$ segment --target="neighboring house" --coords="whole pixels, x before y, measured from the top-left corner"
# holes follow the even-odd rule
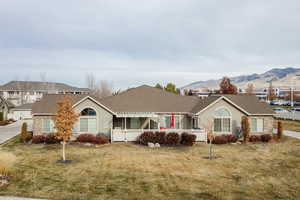
[[[13,108],[9,111],[8,118],[10,119],[19,120],[24,119],[28,119],[32,118],[32,109],[33,103],[27,103],[29,104],[24,104],[20,106]]]
[[[115,96],[108,97],[101,99],[92,96],[84,95],[68,95],[72,102],[74,110],[80,114],[79,121],[75,124],[74,131],[75,136],[82,133],[104,134],[109,137],[114,141],[134,141],[144,130],[159,130],[183,132],[190,132],[196,134],[198,141],[206,141],[206,135],[203,129],[208,124],[213,125],[213,131],[217,134],[240,134],[241,120],[242,116],[246,116],[250,117],[251,133],[272,133],[273,125],[273,116],[274,112],[268,104],[259,101],[255,96],[237,95],[212,96],[202,99],[192,96],[182,96],[167,92],[163,90],[144,85],[136,88],[130,89]],[[57,102],[67,96],[67,95],[45,95],[43,99],[33,105],[33,130],[35,134],[55,132],[54,127],[53,118],[57,110]]]
[[[32,103],[36,102],[42,98],[44,94],[87,94],[89,93],[89,89],[85,88],[79,88],[67,85],[67,84],[51,82],[24,81],[12,81],[0,86],[0,96],[1,96],[5,99],[11,101],[14,105],[18,106],[23,104]]]
[[[8,119],[8,114],[10,110],[11,109],[15,106],[10,102],[4,99],[4,98],[0,96],[0,112],[3,117],[3,121],[4,120]]]

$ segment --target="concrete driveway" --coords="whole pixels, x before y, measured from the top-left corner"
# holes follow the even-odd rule
[[[288,130],[284,131],[284,135],[292,137],[299,139],[300,139],[300,132],[290,131],[286,131]]]
[[[0,144],[1,144],[12,138],[17,135],[20,134],[21,130],[21,127],[24,121],[25,122],[28,124],[28,131],[32,131],[32,120],[20,120],[12,124],[4,126],[0,126]]]

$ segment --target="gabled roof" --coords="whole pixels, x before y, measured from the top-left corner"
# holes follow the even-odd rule
[[[11,81],[1,86],[0,87],[0,91],[66,91],[73,92],[78,91],[87,92],[90,90],[86,88],[79,88],[68,85],[63,83],[51,82],[28,81]]]
[[[145,85],[135,88],[130,89],[126,91],[115,96],[108,97],[100,100],[102,103],[116,112],[182,112],[187,113],[192,112],[192,109],[197,105],[199,101],[198,97],[187,96],[183,96],[165,91],[161,89],[156,88]]]
[[[33,104],[34,103],[27,103],[29,104],[24,104],[16,107],[12,109],[15,110],[32,110]]]
[[[193,96],[182,96],[149,86],[143,85],[139,87],[130,89],[115,96],[112,96],[101,99],[87,95],[59,95],[49,94],[44,96],[41,100],[33,105],[33,114],[55,114],[57,109],[57,102],[67,96],[69,96],[73,105],[81,101],[85,98],[90,97],[109,111],[116,113],[129,112],[138,112],[169,113],[173,112],[178,113],[191,113],[196,114],[218,101],[223,99],[248,115],[270,115],[275,114],[268,104],[259,101],[255,96],[237,95],[210,96],[204,99]]]

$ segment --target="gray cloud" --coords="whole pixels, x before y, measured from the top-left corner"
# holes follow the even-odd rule
[[[247,1],[231,0],[227,1],[171,0],[161,1],[157,0],[147,1],[133,0],[89,1],[72,0],[64,1],[13,0],[1,2],[0,10],[0,68],[5,70],[0,75],[1,83],[17,78],[29,77],[33,80],[38,80],[40,72],[46,72],[49,80],[66,82],[84,87],[85,74],[92,72],[100,79],[110,80],[115,86],[124,88],[141,84],[153,84],[157,82],[165,83],[171,81],[181,85],[194,81],[248,73],[261,72],[273,67],[299,66],[300,48],[300,42],[299,37],[300,5],[299,1],[286,1],[272,0],[268,1],[252,0]]]

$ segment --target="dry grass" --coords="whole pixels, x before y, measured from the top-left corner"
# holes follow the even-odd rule
[[[4,152],[0,151],[0,176],[10,176],[12,173],[12,169],[16,161],[16,158],[14,154],[8,152]]]
[[[287,130],[300,132],[300,123],[299,121],[285,120],[274,120],[274,128],[278,129],[277,128],[277,122],[280,121],[281,121],[283,126],[283,130]]]
[[[60,146],[54,145],[35,145],[9,144],[1,148],[18,156],[18,162],[15,166],[16,176],[11,184],[0,192],[0,195],[10,195],[56,199],[296,199],[300,197],[300,140],[290,138],[278,143],[239,145],[215,145],[215,151],[219,159],[209,160],[202,158],[208,155],[208,146],[204,144],[198,144],[193,147],[151,149],[130,144],[118,143],[97,148],[78,146],[67,146],[67,159],[73,159],[73,163],[65,165],[56,163],[60,156]]]

